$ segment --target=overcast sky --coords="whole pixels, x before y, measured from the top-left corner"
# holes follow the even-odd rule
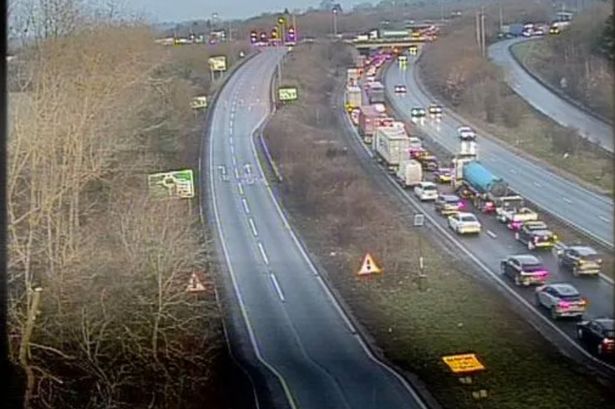
[[[311,6],[317,8],[321,0],[123,0],[124,4],[133,9],[146,12],[147,16],[158,22],[178,21],[210,18],[212,13],[217,12],[222,19],[233,18],[244,18],[258,15],[267,11],[280,11],[286,8],[290,10],[297,8],[304,9]],[[341,0],[342,7],[351,7],[356,4],[364,2],[366,0]]]

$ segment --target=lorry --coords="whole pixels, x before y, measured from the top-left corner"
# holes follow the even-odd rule
[[[397,121],[388,126],[381,126],[376,129],[372,147],[378,156],[384,163],[389,171],[395,172],[403,158],[409,158],[409,151],[411,141],[406,131],[404,123]]]
[[[403,158],[400,162],[397,170],[396,175],[398,181],[404,188],[413,187],[417,185],[422,181],[423,173],[421,164],[417,161],[412,159],[407,158]]]
[[[385,89],[382,83],[378,81],[372,82],[367,90],[368,100],[370,104],[385,103]]]
[[[346,89],[346,108],[349,113],[352,110],[361,106],[362,104],[362,91],[360,87],[356,86],[348,86]]]
[[[501,38],[508,38],[519,37],[523,35],[524,27],[525,29],[524,24],[519,24],[515,23],[515,24],[506,25],[502,25],[501,28],[500,32],[498,36]]]
[[[393,120],[387,116],[386,109],[383,104],[376,104],[374,105],[364,105],[359,108],[359,116],[358,125],[359,134],[362,136],[365,143],[371,144],[373,136],[377,126],[379,126],[384,123],[389,123]]]
[[[362,72],[361,68],[354,67],[352,68],[348,68],[347,71],[347,85],[350,86],[354,86],[358,85]]]
[[[496,211],[496,202],[501,198],[508,196],[509,190],[508,184],[501,178],[494,175],[483,166],[478,160],[466,157],[460,156],[453,159],[453,169],[454,185],[460,195],[465,198],[471,199],[476,208],[485,213],[492,213]]]

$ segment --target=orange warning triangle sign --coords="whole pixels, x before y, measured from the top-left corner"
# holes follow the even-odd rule
[[[380,267],[375,263],[372,257],[369,253],[366,253],[362,265],[360,269],[357,273],[357,275],[366,275],[378,273],[382,273],[382,271]]]
[[[206,290],[204,286],[200,280],[195,272],[193,272],[190,278],[189,283],[186,289],[186,292],[201,292]]]

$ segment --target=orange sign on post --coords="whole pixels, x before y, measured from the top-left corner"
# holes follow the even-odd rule
[[[375,263],[372,257],[369,253],[366,253],[362,265],[360,269],[357,273],[357,275],[361,276],[362,275],[369,275],[378,273],[382,273],[382,269]]]

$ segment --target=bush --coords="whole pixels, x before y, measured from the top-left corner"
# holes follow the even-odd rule
[[[509,128],[517,128],[520,122],[523,118],[523,107],[521,102],[514,98],[510,98],[505,100],[502,106],[502,111],[501,113],[504,124]]]

